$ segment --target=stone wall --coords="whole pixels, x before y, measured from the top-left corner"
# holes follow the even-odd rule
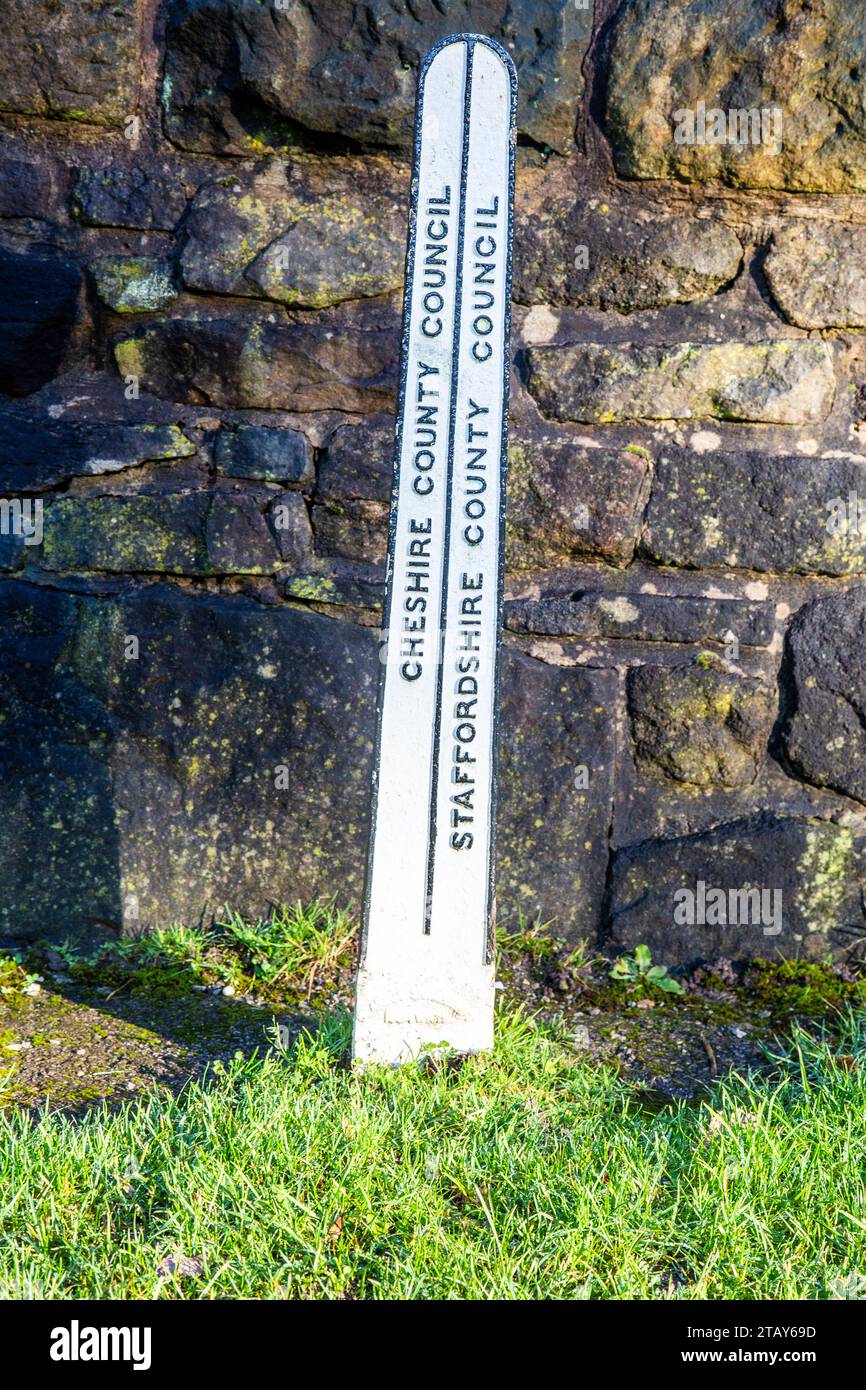
[[[560,934],[613,948],[647,941],[662,959],[849,951],[863,933],[866,806],[866,12],[836,0],[596,0],[595,14],[570,0],[327,0],[35,0],[8,15],[0,68],[0,468],[3,643],[0,652],[0,934],[62,936],[209,919],[225,902],[249,912],[320,892],[358,901],[365,845],[399,334],[410,133],[418,57],[444,33],[476,28],[509,45],[521,78],[499,856],[500,911],[552,917]],[[699,887],[781,892],[782,923],[676,924],[676,892]]]

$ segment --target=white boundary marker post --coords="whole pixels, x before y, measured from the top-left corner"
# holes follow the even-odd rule
[[[493,1040],[494,851],[498,685],[502,598],[516,93],[515,68],[503,48],[480,35],[458,35],[436,44],[424,61],[419,78],[405,292],[401,373],[371,823],[353,1048],[357,1061],[399,1063],[443,1043],[462,1053],[488,1048]]]

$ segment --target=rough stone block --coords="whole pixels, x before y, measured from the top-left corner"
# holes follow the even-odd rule
[[[702,788],[746,786],[753,781],[763,757],[777,705],[776,692],[764,683],[698,663],[673,666],[644,666],[630,670],[627,683],[628,711],[637,764],[654,769],[677,781]]]
[[[602,424],[621,421],[711,418],[769,424],[803,425],[824,420],[832,407],[836,387],[832,357],[827,344],[821,341],[781,340],[755,343],[732,342],[708,345],[685,342],[668,345],[582,343],[571,346],[529,348],[526,353],[529,388],[544,413],[553,419]]]
[[[55,419],[23,415],[20,408],[0,411],[0,490],[7,492],[40,492],[60,485],[77,476],[111,474],[149,461],[170,460],[195,455],[196,446],[177,425],[148,423],[130,424],[120,421],[107,422]]]
[[[843,223],[799,223],[790,225],[775,233],[769,253],[762,265],[772,295],[789,322],[808,329],[866,326],[866,229]]]
[[[404,274],[406,211],[401,197],[376,190],[363,164],[336,160],[331,178],[303,180],[300,175],[288,184],[281,168],[249,180],[230,176],[205,185],[194,199],[186,225],[187,238],[181,260],[182,278],[189,289],[269,299],[297,307],[324,308],[342,301],[379,295],[400,288]]]
[[[178,180],[151,172],[139,162],[128,167],[115,164],[95,169],[80,169],[77,173],[72,205],[74,214],[85,224],[102,227],[127,227],[145,230],[156,229],[172,231],[184,212],[188,201],[182,183]]]
[[[399,336],[394,309],[377,303],[359,305],[336,316],[282,323],[244,316],[166,320],[117,342],[114,353],[121,376],[135,376],[144,388],[165,399],[241,409],[334,410],[362,411],[379,409],[392,403],[396,385]]]
[[[586,447],[565,430],[548,429],[516,438],[509,449],[508,500],[506,515],[506,562],[511,569],[527,569],[590,557],[601,558],[615,565],[628,565],[633,555],[649,487],[650,461],[644,449]]]
[[[592,26],[592,7],[567,0],[463,0],[447,4],[373,0],[360,8],[347,0],[330,0],[326,6],[307,0],[285,0],[278,8],[245,0],[173,0],[169,14],[163,100],[169,137],[189,150],[257,152],[323,136],[372,145],[410,149],[417,69],[422,55],[444,35],[475,31],[501,41],[513,55],[520,76],[519,128],[537,143],[571,150],[578,104],[583,91],[582,63]]]
[[[305,502],[300,492],[285,492],[278,495],[268,508],[268,516],[281,560],[297,571],[310,563],[313,546],[313,535]]]
[[[393,478],[394,440],[394,420],[392,416],[377,413],[359,423],[341,426],[331,435],[319,459],[315,503],[313,511],[317,549],[320,553],[380,564],[384,562],[387,548],[389,508]]]
[[[108,307],[121,314],[152,312],[165,308],[177,295],[170,264],[156,256],[104,256],[92,261],[91,267],[99,297]]]
[[[43,563],[46,569],[59,572],[164,573],[198,575],[245,573],[271,573],[276,565],[275,546],[262,513],[251,498],[202,492],[188,494],[79,497],[60,498],[45,510]]]
[[[606,119],[619,174],[628,178],[720,179],[733,186],[835,193],[866,190],[866,144],[863,133],[862,63],[866,40],[866,14],[844,0],[824,0],[818,5],[757,0],[625,0],[612,33]],[[705,106],[703,135],[698,120],[699,102]],[[711,116],[717,109],[725,120]]]
[[[312,482],[314,474],[312,451],[306,438],[300,431],[266,426],[242,425],[235,430],[221,430],[217,441],[216,460],[219,470],[228,476],[280,483],[304,485]]]
[[[645,943],[657,959],[685,965],[721,957],[736,959],[801,955],[820,960],[830,952],[840,956],[866,929],[863,890],[865,863],[863,834],[826,822],[767,814],[734,821],[704,833],[665,840],[650,840],[619,851],[614,857],[611,888],[611,946],[628,950]]]
[[[866,533],[847,523],[848,496],[866,496],[866,465],[847,458],[784,457],[760,454],[697,454],[674,451],[663,453],[657,465],[641,548],[660,564],[693,567],[737,567],[767,572],[842,575],[866,571]]]
[[[787,673],[791,686],[792,708],[784,733],[785,752],[796,771],[814,785],[830,788],[866,804],[866,670],[863,663],[866,650],[866,588],[858,588],[846,593],[820,598],[804,606],[796,616],[789,631]]]
[[[8,6],[4,15],[3,45],[0,49],[0,110],[118,127],[135,112],[139,77],[139,39],[142,0],[31,0],[26,4]]]
[[[618,204],[598,195],[587,198],[571,183],[540,197],[540,207],[527,206],[516,220],[514,298],[518,303],[587,306],[625,314],[676,304],[708,299],[736,278],[742,263],[742,247],[736,233],[722,223],[669,214],[640,205]]]
[[[646,593],[631,591],[626,593],[580,590],[573,594],[506,601],[505,624],[513,631],[543,635],[634,640],[671,643],[727,642],[732,634],[743,646],[766,647],[771,642],[774,631],[774,610],[771,602]]]
[[[503,654],[503,684],[500,714],[500,760],[497,859],[497,885],[502,905],[552,922],[551,931],[572,940],[597,940],[608,860],[608,838],[613,790],[614,736],[610,715],[618,697],[615,672],[551,667],[507,648]]]

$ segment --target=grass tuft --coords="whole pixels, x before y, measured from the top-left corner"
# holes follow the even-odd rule
[[[301,985],[309,999],[317,984],[350,961],[358,926],[347,913],[338,908],[333,901],[318,900],[306,905],[299,903],[282,907],[266,920],[260,919],[254,923],[247,922],[237,913],[229,911],[221,927],[231,945],[239,951],[255,978],[271,986],[290,982]]]
[[[274,1000],[294,991],[310,998],[316,988],[334,983],[337,973],[351,970],[357,927],[348,913],[336,906],[333,900],[318,900],[311,903],[282,906],[265,919],[249,922],[229,909],[214,931],[199,927],[171,926],[102,946],[86,957],[69,944],[50,948],[52,954],[61,958],[74,982],[163,998],[187,994],[193,986],[232,986],[238,993],[252,990]],[[21,971],[15,962],[0,960],[0,992],[7,972]]]

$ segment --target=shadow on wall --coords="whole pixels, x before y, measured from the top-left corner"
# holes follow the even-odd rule
[[[117,598],[75,595],[10,580],[0,585],[0,621],[5,638],[0,655],[0,733],[4,833],[0,839],[0,935],[56,939],[208,919],[228,902],[253,913],[272,903],[336,890],[356,899],[366,837],[377,659],[373,632],[291,608],[267,608],[249,599],[216,597],[156,584]]]
[[[62,940],[208,921],[227,904],[253,917],[275,903],[335,894],[341,903],[360,902],[367,841],[378,662],[377,631],[303,609],[155,584],[114,596],[81,595],[14,580],[0,582],[0,745],[3,769],[0,850],[0,936]],[[613,736],[606,713],[615,698],[615,673],[551,667],[508,649],[503,662],[498,860],[499,898],[508,912],[540,913],[571,939],[597,939],[607,866],[613,786]]]

